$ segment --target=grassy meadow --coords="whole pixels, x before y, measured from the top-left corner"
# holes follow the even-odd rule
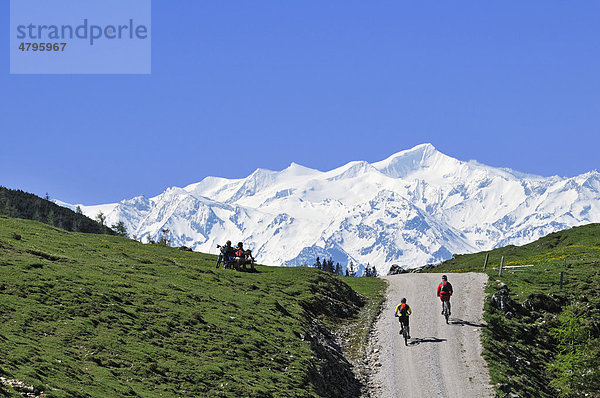
[[[145,245],[122,237],[69,232],[36,222],[0,216],[0,377],[24,382],[50,397],[105,397],[109,396],[180,397],[204,396],[209,397],[315,397],[346,392],[329,390],[329,379],[344,380],[348,390],[360,388],[347,364],[330,360],[336,356],[320,341],[351,324],[356,333],[345,333],[344,346],[358,356],[374,313],[362,309],[376,308],[382,299],[384,283],[377,278],[354,278],[349,282],[360,294],[351,289],[342,279],[311,268],[286,268],[257,266],[259,273],[247,273],[215,268],[216,256],[186,251],[159,245]],[[0,394],[18,396],[12,388],[0,386]]]

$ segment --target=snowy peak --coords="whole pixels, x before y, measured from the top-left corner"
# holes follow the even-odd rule
[[[411,149],[399,152],[380,162],[373,163],[373,167],[389,177],[396,178],[405,178],[409,176],[413,173],[428,168],[435,167],[436,163],[447,161],[458,163],[455,159],[450,158],[435,149],[432,144],[422,144]]]
[[[289,166],[281,172],[281,176],[292,177],[313,176],[319,174],[320,172],[314,169],[308,168],[293,162]]]

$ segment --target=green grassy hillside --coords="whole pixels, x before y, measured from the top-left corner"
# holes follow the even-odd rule
[[[486,271],[490,275],[489,296],[485,305],[487,326],[484,330],[484,354],[489,363],[492,379],[498,389],[498,396],[516,393],[523,397],[574,397],[579,396],[600,397],[600,224],[591,224],[551,234],[537,241],[520,247],[510,246],[482,253],[456,256],[436,267],[435,272],[451,272],[482,271],[486,255],[490,254]],[[498,276],[502,255],[504,259],[502,276]],[[560,285],[561,271],[563,275],[562,290]],[[510,267],[533,264],[532,267]]]
[[[0,217],[0,376],[25,382],[50,397],[165,396],[240,397],[274,397],[341,396],[355,394],[360,387],[349,366],[331,342],[330,328],[355,322],[369,323],[359,311],[370,299],[358,294],[338,278],[310,268],[282,268],[258,266],[259,273],[246,273],[214,268],[215,256],[184,251],[159,245],[148,245],[115,236],[72,233],[36,222]],[[381,300],[383,282],[375,278],[356,283],[363,292]]]
[[[112,229],[97,222],[80,213],[78,213],[32,194],[19,190],[10,189],[0,186],[0,215],[11,217],[38,221],[47,224],[71,231],[78,232],[116,235]]]

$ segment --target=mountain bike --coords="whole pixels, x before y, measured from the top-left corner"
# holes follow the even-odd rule
[[[399,322],[401,326],[401,329],[399,333],[403,336],[405,344],[405,346],[408,346],[408,331],[405,324],[399,316],[395,316],[399,318]]]
[[[442,314],[444,315],[446,322],[446,324],[449,324],[450,309],[449,308],[449,302],[448,300],[444,300],[443,303],[443,309]]]
[[[217,260],[216,267],[217,268],[219,268],[221,263],[223,264],[224,269],[233,269],[235,264],[235,258],[231,253],[225,246],[217,245],[217,247],[220,251],[220,253]]]

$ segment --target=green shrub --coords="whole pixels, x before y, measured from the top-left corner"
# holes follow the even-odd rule
[[[591,338],[591,327],[585,316],[585,307],[579,302],[566,307],[558,318],[560,326],[551,329],[551,334],[557,341],[557,347],[559,351],[553,362],[548,365],[548,369],[552,375],[551,385],[559,391],[562,397],[581,396],[600,396],[600,342]]]

